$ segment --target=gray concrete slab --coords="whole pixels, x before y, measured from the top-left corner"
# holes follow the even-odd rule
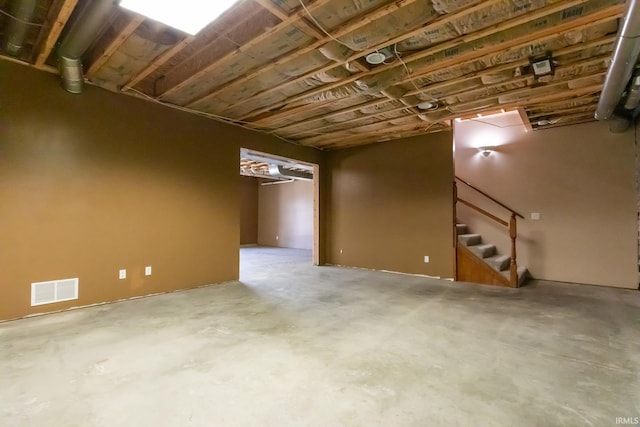
[[[446,282],[418,277],[333,267],[312,267],[309,251],[244,247],[242,281],[0,324],[0,426],[13,426],[499,426],[615,426],[617,417],[640,417],[640,292],[598,287],[538,282],[519,290]]]

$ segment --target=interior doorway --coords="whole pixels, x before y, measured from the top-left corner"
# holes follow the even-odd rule
[[[315,265],[320,264],[319,253],[319,165],[253,150],[242,148],[240,152],[240,261],[240,272],[242,277],[243,262],[249,263],[248,258],[254,252],[266,250],[275,255],[284,256],[295,252],[297,257],[304,256]]]

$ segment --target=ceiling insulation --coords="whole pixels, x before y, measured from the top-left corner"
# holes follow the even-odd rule
[[[121,8],[105,30],[101,31],[82,58],[86,80],[105,88],[168,104],[273,134],[295,143],[325,149],[336,149],[449,129],[454,118],[503,109],[523,108],[534,129],[591,121],[610,61],[620,18],[625,12],[625,0],[242,0],[193,37]],[[79,10],[105,0],[37,0],[22,47],[17,55],[3,50],[0,54],[51,71],[57,69],[56,46],[80,15]],[[531,58],[551,53],[556,73],[535,79],[530,66]],[[4,47],[10,31],[13,0],[1,0],[0,36]],[[377,65],[365,60],[372,53],[386,59]]]

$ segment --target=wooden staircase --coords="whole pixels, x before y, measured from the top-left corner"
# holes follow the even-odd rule
[[[482,235],[469,233],[468,226],[464,224],[456,224],[457,246],[457,280],[471,282],[502,286],[511,286],[510,270],[511,264],[511,256],[498,254],[496,246],[492,244],[482,242]],[[516,268],[517,276],[516,287],[520,287],[525,281],[528,275],[527,267],[520,266]]]
[[[518,267],[516,246],[517,232],[517,218],[525,218],[517,212],[466,181],[456,177],[454,184],[454,219],[456,219],[456,226],[454,243],[456,250],[456,280],[502,286],[517,287],[521,286],[529,275],[526,267]],[[482,243],[482,237],[478,234],[470,234],[467,225],[457,223],[457,203],[461,203],[491,220],[505,227],[508,231],[511,242],[511,255],[498,255],[495,245]],[[458,197],[456,181],[460,182],[501,208],[507,210],[510,214],[509,220],[505,220],[470,202]]]

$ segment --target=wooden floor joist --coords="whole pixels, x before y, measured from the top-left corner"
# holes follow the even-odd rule
[[[592,14],[574,19],[569,22],[543,29],[488,47],[466,53],[462,55],[451,57],[419,72],[424,73],[451,66],[455,66],[456,63],[470,61],[505,49],[514,48],[518,46],[525,46],[537,39],[556,36],[561,33],[579,27],[588,27],[620,17],[624,10],[624,5],[614,5]],[[396,67],[401,67],[400,63],[381,66],[367,73],[360,73],[338,82],[322,86],[295,96],[290,97],[270,108],[279,107],[306,99],[325,91],[333,90],[367,76],[372,76]],[[407,57],[404,62],[410,66],[411,62],[439,52],[445,52],[456,44],[444,43],[432,49],[427,49]],[[496,29],[485,30],[474,34],[470,39],[475,40],[514,26],[514,22],[508,21]],[[553,5],[552,7],[544,8],[545,12],[537,11],[534,16],[539,17],[564,10],[566,6]],[[268,108],[255,110],[241,118],[244,119],[269,110]],[[270,118],[262,118],[258,122],[262,124],[270,124]],[[585,0],[575,0],[570,4],[577,5],[585,2]],[[519,18],[514,21],[518,24],[522,24],[523,20]],[[275,113],[272,117],[276,117],[283,113]]]
[[[57,13],[50,26],[46,26],[42,28],[49,28],[49,30],[42,46],[35,60],[35,66],[38,67],[43,66],[54,48],[59,37],[72,14],[79,0],[63,0]]]

